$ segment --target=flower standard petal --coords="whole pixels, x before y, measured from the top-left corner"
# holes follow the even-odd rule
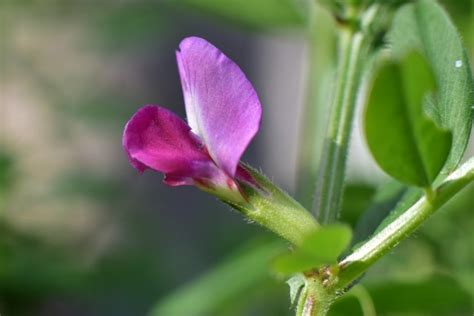
[[[169,184],[174,185],[193,184],[193,178],[197,178],[205,176],[209,173],[210,166],[213,162],[205,151],[200,141],[191,131],[189,126],[181,119],[169,110],[157,106],[147,105],[138,110],[126,125],[123,136],[123,147],[128,156],[130,163],[141,172],[147,169],[152,169],[163,173],[170,179]]]
[[[177,53],[177,58],[184,96],[188,121],[193,131],[201,137],[208,150],[210,155],[217,165],[226,172],[229,176],[233,177],[240,159],[247,146],[258,130],[261,117],[261,106],[257,95],[253,87],[238,66],[215,47],[203,39],[195,37],[191,37],[183,40],[180,45],[180,49]]]

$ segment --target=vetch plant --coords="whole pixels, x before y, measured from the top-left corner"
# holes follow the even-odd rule
[[[366,315],[374,314],[367,293],[357,284],[367,270],[401,241],[409,236],[436,211],[474,179],[474,157],[460,165],[467,145],[472,122],[473,87],[471,70],[459,36],[445,11],[435,1],[332,1],[318,2],[331,11],[336,21],[339,44],[338,65],[330,109],[331,113],[321,156],[312,213],[254,169],[239,160],[259,128],[262,111],[256,92],[239,67],[215,47],[203,39],[192,36],[183,40],[176,55],[184,96],[188,124],[164,107],[149,105],[142,108],[127,123],[123,136],[123,146],[132,165],[141,172],[150,169],[163,173],[167,186],[192,185],[216,196],[239,211],[246,217],[281,236],[290,243],[291,249],[275,257],[269,266],[278,275],[289,278],[291,301],[295,304],[296,315],[326,315],[334,302],[347,293],[358,297]],[[352,125],[359,95],[365,96],[363,126],[368,147],[374,159],[381,169],[398,181],[404,193],[396,196],[396,203],[389,215],[369,232],[370,238],[350,240],[361,235],[357,228],[338,222],[344,192],[346,163]],[[375,203],[370,211],[378,211]]]

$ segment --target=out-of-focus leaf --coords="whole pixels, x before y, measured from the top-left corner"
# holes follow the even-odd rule
[[[392,250],[392,256],[386,256],[380,259],[379,264],[375,265],[368,271],[363,280],[364,285],[369,286],[375,284],[380,284],[384,282],[390,282],[394,280],[415,282],[426,279],[439,270],[436,258],[428,242],[419,238],[414,238],[402,243]]]
[[[284,244],[280,242],[271,242],[273,243],[256,246],[241,250],[236,254],[227,259],[222,263],[195,281],[182,287],[159,302],[149,314],[153,316],[164,315],[216,315],[218,308],[227,302],[237,298],[242,293],[256,286],[268,277],[268,261],[284,248]]]
[[[66,2],[54,0],[39,1],[35,0],[20,1],[10,0],[5,0],[0,3],[7,4],[7,8],[23,14],[26,12],[36,14],[40,13],[39,19],[49,19],[58,25],[62,23],[75,23],[80,22],[81,30],[88,32],[88,42],[93,43],[94,47],[102,47],[112,49],[122,49],[132,48],[141,42],[150,41],[152,37],[173,29],[167,26],[171,16],[168,9],[163,5],[163,1],[140,1],[100,2],[88,0]]]
[[[353,287],[352,287],[350,291],[336,301],[334,305],[331,308],[328,314],[330,316],[348,315],[355,316],[377,316],[372,297],[366,288],[359,284]]]
[[[394,280],[367,286],[374,302],[377,315],[386,315],[390,314],[405,315],[468,315],[472,310],[472,301],[470,295],[451,277],[440,274],[435,274],[426,279],[413,282],[400,281]],[[330,316],[349,315],[362,315],[358,303],[353,297],[346,295],[335,303],[329,314]]]
[[[417,240],[424,240],[427,244],[433,253],[436,264],[442,269],[446,269],[449,271],[455,271],[457,279],[471,294],[474,298],[474,253],[473,249],[474,241],[474,234],[469,233],[474,225],[474,217],[472,216],[474,197],[474,183],[471,183],[467,188],[462,191],[453,199],[446,204],[430,221],[428,225],[422,227],[417,237]]]
[[[278,273],[286,275],[304,271],[321,266],[325,264],[334,264],[340,254],[344,251],[351,241],[352,233],[350,228],[345,225],[331,225],[322,227],[306,238],[303,242],[300,248],[295,249],[294,251],[283,254],[277,257],[272,264],[273,270]]]
[[[328,313],[328,316],[345,316],[349,315],[354,316],[364,316],[361,309],[360,304],[357,299],[357,298],[351,295],[343,295],[340,299],[336,300],[334,304],[331,307]]]
[[[453,24],[441,6],[434,1],[428,0],[421,0],[403,7],[395,16],[389,36],[390,45],[395,56],[399,57],[414,49],[421,50],[427,58],[434,72],[438,86],[438,101],[428,108],[430,116],[442,127],[451,130],[453,134],[453,145],[443,173],[448,173],[456,167],[462,157],[468,142],[472,123],[473,85],[471,69],[460,37]]]
[[[94,124],[98,126],[106,126],[119,123],[122,124],[130,117],[130,107],[128,107],[123,99],[119,100],[112,96],[97,95],[93,96],[81,97],[77,102],[72,102],[62,109],[65,113],[77,119],[82,119],[86,122]]]
[[[362,213],[370,206],[370,204],[374,197],[376,190],[373,186],[366,184],[362,184],[352,183],[354,184],[349,184],[344,187],[343,201],[341,209],[341,214],[340,221],[349,224],[354,228]]]
[[[388,282],[378,285],[371,286],[369,289],[375,303],[377,312],[381,314],[388,313],[421,313],[431,315],[466,315],[472,312],[472,298],[452,277],[439,274],[424,280],[416,282]]]
[[[115,199],[123,194],[123,189],[120,185],[119,181],[108,177],[95,174],[87,173],[81,172],[83,173],[72,173],[60,178],[52,193],[59,196],[73,196],[78,195],[99,200],[111,200]]]
[[[0,221],[0,260],[1,264],[0,275],[0,294],[7,293],[25,297],[38,297],[49,294],[61,292],[63,293],[76,291],[79,289],[86,274],[85,269],[79,264],[67,256],[67,251],[49,245],[31,236],[27,235],[12,228],[6,223]]]
[[[355,224],[353,243],[353,245],[369,237],[400,200],[405,190],[405,186],[396,181],[390,181],[378,188],[369,206],[366,208],[364,213],[359,217],[356,226]]]
[[[170,29],[166,27],[168,15],[161,4],[150,1],[145,2],[132,2],[114,5],[106,4],[105,6],[98,3],[89,7],[92,12],[86,12],[93,16],[90,25],[93,29],[94,33],[101,45],[106,44],[110,45],[112,48],[133,46],[133,44],[149,40],[158,33]]]
[[[176,5],[187,6],[195,10],[205,13],[213,15],[224,20],[254,28],[263,28],[265,29],[275,27],[303,26],[307,19],[306,15],[310,12],[303,7],[308,2],[291,0],[257,0],[253,1],[243,0],[178,0],[170,3]]]
[[[14,168],[14,162],[12,157],[6,153],[0,151],[0,195],[5,193],[9,191],[11,188],[13,184],[14,180],[14,174],[13,176]]]
[[[435,89],[435,82],[430,69],[420,54],[411,53],[398,63],[390,62],[381,67],[376,75],[365,113],[365,132],[369,148],[376,161],[383,170],[395,178],[406,183],[422,187],[428,187],[436,179],[450,152],[452,136],[450,132],[439,128],[424,114],[423,103],[427,94]]]
[[[418,188],[410,188],[404,192],[400,200],[396,203],[395,207],[391,210],[387,217],[385,217],[377,228],[374,233],[376,233],[380,231],[388,225],[402,214],[407,210],[423,195],[423,191]]]

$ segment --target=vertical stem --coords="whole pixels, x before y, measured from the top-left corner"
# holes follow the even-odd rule
[[[335,94],[332,105],[332,110],[325,141],[324,150],[322,155],[320,172],[317,185],[315,201],[317,218],[321,224],[329,223],[335,221],[340,207],[342,197],[344,176],[345,176],[346,160],[351,130],[356,105],[357,93],[361,84],[361,79],[362,67],[365,55],[365,46],[366,41],[363,33],[349,28],[341,28],[339,35],[340,62],[339,67]]]
[[[296,316],[325,316],[329,310],[330,304],[332,303],[333,297],[326,290],[317,277],[307,277],[305,281],[305,285],[301,292],[299,298],[296,312]]]

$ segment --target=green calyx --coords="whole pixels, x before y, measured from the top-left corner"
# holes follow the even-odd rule
[[[319,225],[315,219],[305,208],[283,191],[268,180],[265,176],[248,166],[244,166],[245,170],[252,176],[254,183],[239,181],[240,188],[243,198],[239,200],[233,199],[222,199],[223,201],[239,211],[249,219],[263,226],[297,246],[302,244],[306,237],[318,229]]]

